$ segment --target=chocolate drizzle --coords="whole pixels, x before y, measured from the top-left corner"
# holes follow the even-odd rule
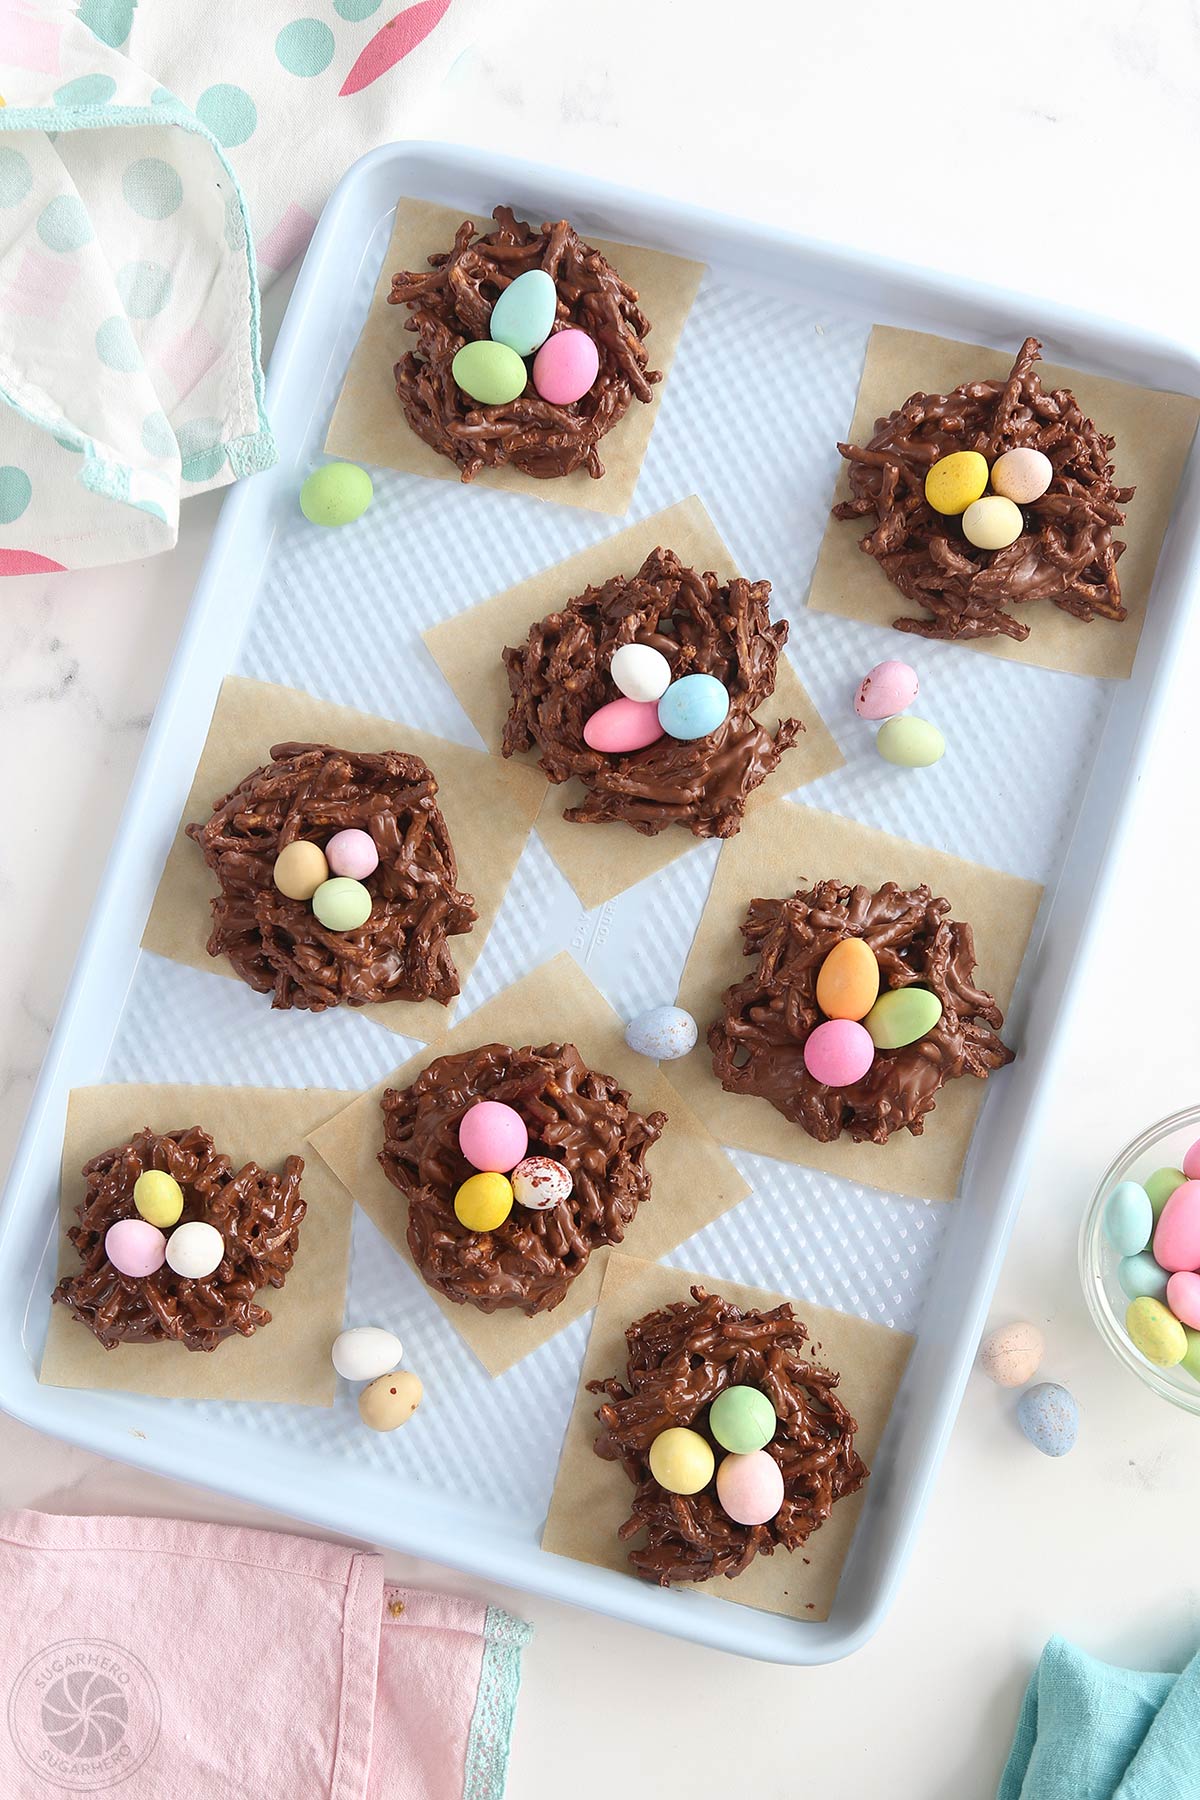
[[[646,404],[662,374],[649,370],[645,340],[652,326],[637,305],[637,292],[623,281],[601,253],[583,242],[566,220],[545,224],[538,230],[516,219],[510,207],[494,209],[495,230],[479,235],[470,219],[460,225],[451,251],[429,256],[432,271],[402,271],[393,276],[389,304],[406,306],[413,315],[406,327],[417,334],[417,346],[394,366],[395,387],[412,430],[433,449],[456,463],[465,482],[487,467],[512,466],[535,478],[556,478],[583,466],[594,479],[605,473],[597,443],[626,413],[634,398]],[[554,279],[559,297],[554,330],[577,326],[595,340],[600,368],[592,388],[572,405],[554,405],[540,398],[530,381],[519,398],[500,406],[483,406],[459,389],[450,368],[464,342],[489,339],[492,308],[502,292],[516,278],[533,269],[543,269]]]
[[[905,891],[890,881],[875,891],[827,880],[783,900],[753,899],[742,927],[745,955],[758,957],[754,972],[722,994],[723,1014],[707,1031],[715,1073],[726,1091],[761,1096],[820,1143],[834,1141],[844,1130],[856,1141],[884,1142],[900,1128],[918,1136],[944,1082],[967,1073],[981,1079],[1014,1059],[997,1034],[1004,1017],[993,997],[973,984],[976,959],[971,925],[948,919],[949,901],[934,897],[928,885]],[[880,992],[915,984],[934,993],[943,1006],[938,1025],[915,1042],[896,1050],[877,1050],[870,1070],[860,1082],[836,1090],[814,1080],[803,1063],[803,1043],[823,1017],[815,999],[819,967],[835,944],[849,936],[862,938],[877,956],[881,977]]]
[[[571,822],[622,820],[644,835],[655,835],[671,824],[684,824],[699,838],[727,838],[739,831],[748,795],[773,771],[804,728],[797,719],[781,720],[774,739],[752,714],[774,691],[779,653],[788,636],[787,622],[769,623],[770,582],[735,578],[726,585],[683,565],[673,551],[659,547],[649,554],[636,576],[613,576],[600,587],[590,587],[531,628],[524,646],[503,650],[512,701],[501,744],[504,756],[537,748],[540,767],[555,784],[577,777],[587,790],[586,800],[563,814]],[[620,694],[608,671],[614,651],[631,642],[649,645],[666,655],[674,680],[695,672],[712,674],[727,687],[730,713],[718,730],[691,742],[664,737],[645,749],[626,755],[603,754],[588,747],[582,734],[588,717]]]
[[[874,515],[876,523],[860,544],[902,593],[931,616],[895,618],[894,628],[928,638],[960,640],[1001,635],[1024,641],[1031,627],[1004,609],[1046,599],[1085,623],[1098,617],[1120,622],[1126,617],[1116,565],[1126,546],[1112,536],[1135,489],[1114,485],[1111,455],[1116,440],[1101,433],[1068,390],[1043,391],[1037,366],[1042,345],[1032,336],[1025,341],[1006,379],[964,383],[947,395],[914,394],[897,411],[879,421],[867,446],[837,445],[848,463],[852,499],[833,507],[839,521]],[[1040,450],[1055,469],[1047,493],[1024,508],[1026,529],[1010,547],[996,552],[979,551],[966,540],[959,519],[938,514],[924,498],[924,480],[933,462],[955,451],[978,450],[991,462],[1015,446]]]
[[[319,1011],[343,1003],[354,1006],[397,1000],[450,1002],[460,987],[447,939],[469,931],[477,915],[472,897],[458,889],[456,858],[437,799],[437,782],[421,757],[395,752],[372,754],[287,742],[271,748],[272,764],[255,770],[218,802],[209,821],[186,826],[222,888],[212,901],[213,929],[207,946],[210,956],[226,955],[240,977],[258,992],[271,992],[273,1007]],[[335,832],[352,827],[366,831],[374,840],[381,861],[364,883],[372,897],[372,914],[361,928],[346,932],[328,931],[317,919],[309,902],[288,898],[274,886],[273,867],[280,850],[298,838],[324,845]]]
[[[588,1068],[574,1045],[548,1044],[536,1049],[487,1044],[476,1050],[435,1059],[408,1088],[383,1094],[384,1147],[378,1158],[386,1176],[409,1200],[407,1241],[415,1263],[428,1283],[447,1298],[488,1312],[515,1307],[531,1315],[557,1307],[597,1246],[621,1242],[641,1203],[650,1198],[651,1182],[644,1158],[668,1122],[662,1111],[643,1116],[630,1108],[630,1095],[611,1077]],[[517,1205],[494,1232],[474,1233],[461,1226],[452,1207],[456,1191],[475,1171],[458,1148],[458,1126],[465,1111],[481,1098],[512,1105],[528,1126],[530,1155],[547,1155],[565,1164],[573,1179],[572,1195],[557,1206],[540,1212]]]
[[[84,1165],[85,1194],[67,1236],[80,1254],[82,1271],[58,1281],[52,1300],[68,1305],[107,1350],[123,1342],[180,1342],[190,1351],[211,1351],[234,1332],[246,1337],[271,1320],[271,1313],[255,1303],[255,1292],[267,1285],[281,1289],[295,1257],[306,1208],[300,1189],[303,1161],[298,1155],[287,1158],[282,1176],[267,1172],[250,1162],[236,1174],[228,1157],[215,1151],[212,1138],[197,1126],[160,1135],[145,1127],[129,1144],[105,1151]],[[149,1277],[127,1277],[113,1268],[104,1251],[105,1234],[113,1223],[138,1216],[132,1194],[139,1175],[148,1169],[165,1170],[183,1189],[184,1203],[180,1223],[203,1219],[221,1233],[226,1248],[222,1261],[209,1277],[193,1280],[178,1276],[165,1264]]]
[[[808,1332],[786,1303],[768,1312],[745,1311],[698,1286],[691,1289],[693,1303],[677,1302],[644,1317],[627,1328],[628,1360],[624,1384],[616,1377],[588,1384],[591,1392],[607,1396],[596,1415],[602,1427],[593,1448],[602,1459],[621,1462],[635,1490],[629,1517],[618,1530],[623,1540],[645,1533],[644,1544],[629,1551],[629,1563],[640,1577],[665,1585],[741,1575],[757,1555],[798,1548],[829,1516],[836,1501],[860,1489],[869,1473],[853,1444],[857,1423],[835,1393],[840,1377],[814,1363],[806,1352]],[[662,1430],[677,1425],[704,1431],[709,1403],[725,1388],[742,1383],[761,1389],[773,1403],[779,1421],[767,1451],[779,1464],[784,1480],[784,1505],[773,1520],[758,1526],[739,1525],[722,1510],[712,1483],[693,1496],[666,1492],[650,1474],[649,1449]]]

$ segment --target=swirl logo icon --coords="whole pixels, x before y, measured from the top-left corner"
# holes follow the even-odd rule
[[[117,1787],[142,1767],[156,1745],[162,1717],[157,1687],[143,1663],[126,1648],[100,1640],[70,1640],[52,1645],[28,1661],[17,1678],[9,1695],[8,1720],[13,1742],[26,1764],[46,1782],[75,1792],[98,1792]]]

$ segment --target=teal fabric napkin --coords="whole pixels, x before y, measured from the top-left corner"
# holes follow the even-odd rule
[[[998,1792],[997,1800],[1196,1800],[1200,1793],[1200,1654],[1179,1674],[1128,1670],[1104,1664],[1057,1636],[1048,1641],[1024,1699],[1010,1756]]]

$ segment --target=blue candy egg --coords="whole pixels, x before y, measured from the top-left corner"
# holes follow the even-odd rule
[[[664,732],[675,739],[687,741],[709,735],[723,723],[730,709],[729,695],[722,683],[714,676],[703,673],[691,673],[670,684],[658,704],[658,717]]]
[[[1078,1406],[1072,1394],[1060,1384],[1046,1382],[1038,1384],[1023,1393],[1018,1404],[1017,1415],[1020,1428],[1030,1443],[1042,1454],[1056,1458],[1067,1454],[1075,1446],[1078,1430]]]
[[[544,270],[534,269],[521,274],[503,291],[493,306],[489,327],[491,339],[507,346],[523,357],[529,356],[543,344],[550,334],[556,316],[557,294],[553,278]]]
[[[649,1010],[637,1016],[626,1028],[625,1042],[636,1053],[659,1060],[675,1060],[689,1053],[695,1045],[697,1038],[697,1025],[691,1015],[681,1008],[663,1005]]]
[[[1145,1249],[1150,1240],[1154,1225],[1153,1209],[1149,1196],[1141,1185],[1131,1180],[1124,1180],[1115,1187],[1106,1201],[1103,1216],[1103,1231],[1109,1241],[1122,1257],[1135,1255]]]
[[[1150,1297],[1165,1303],[1169,1273],[1159,1265],[1149,1250],[1144,1251],[1123,1257],[1117,1268],[1117,1277],[1121,1287],[1129,1298]]]

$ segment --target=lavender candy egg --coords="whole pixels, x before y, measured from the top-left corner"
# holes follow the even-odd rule
[[[561,1204],[570,1197],[573,1190],[573,1178],[565,1165],[550,1157],[537,1155],[524,1158],[512,1170],[510,1178],[516,1203],[531,1210],[548,1211]]]
[[[916,672],[903,661],[887,660],[873,667],[861,682],[855,697],[854,710],[859,717],[872,720],[882,720],[899,714],[914,702],[918,695],[919,683]]]
[[[378,849],[369,833],[356,827],[337,832],[326,844],[325,853],[329,868],[333,875],[363,881],[377,869],[379,862]]]
[[[637,1016],[628,1024],[624,1035],[627,1046],[638,1054],[658,1060],[676,1060],[686,1055],[694,1048],[698,1035],[696,1022],[689,1013],[678,1007],[664,1005],[649,1010]]]
[[[120,1274],[132,1278],[142,1278],[157,1272],[166,1258],[167,1241],[162,1231],[141,1218],[128,1218],[114,1222],[105,1234],[104,1249],[109,1262]]]

